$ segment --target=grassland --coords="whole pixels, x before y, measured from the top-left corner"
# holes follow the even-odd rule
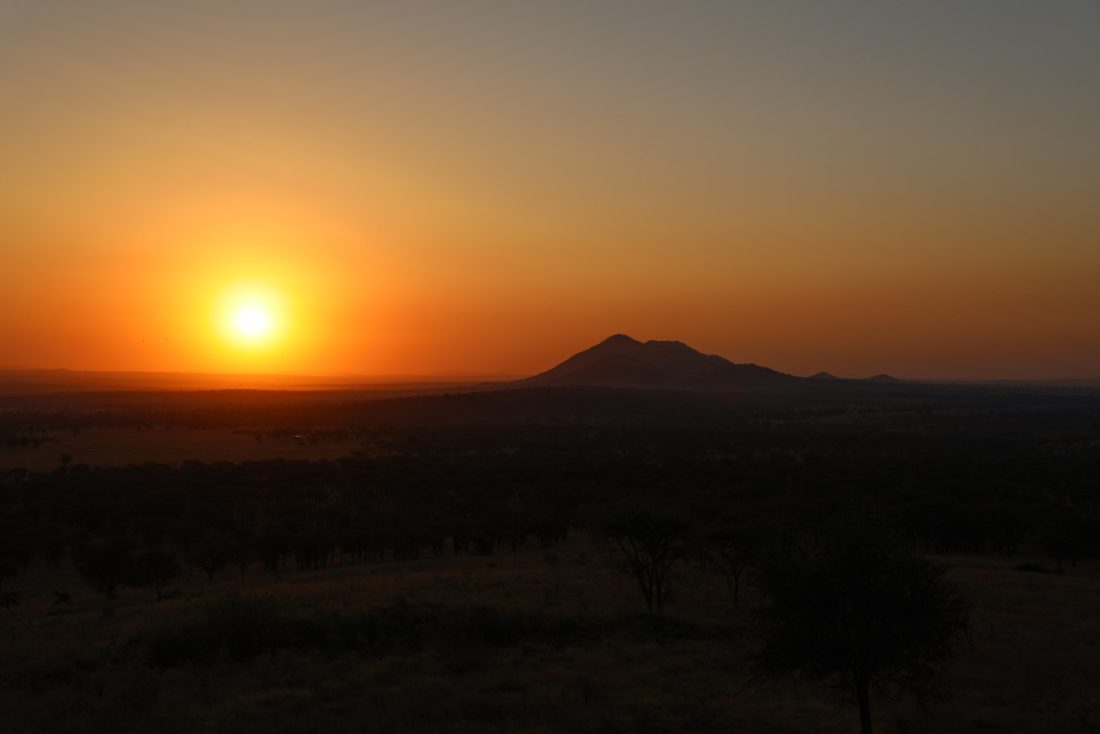
[[[952,662],[942,696],[925,710],[885,692],[872,700],[877,732],[1100,732],[1100,549],[1096,547],[1099,427],[1096,394],[949,392],[934,401],[756,413],[702,397],[647,393],[537,390],[370,401],[340,394],[190,393],[53,396],[0,405],[0,568],[19,605],[0,611],[0,732],[654,732],[850,732],[858,729],[856,712],[839,693],[820,681],[754,681],[751,660],[759,642],[753,611],[762,599],[750,577],[740,605],[730,603],[724,580],[685,561],[679,565],[664,618],[646,617],[640,596],[597,532],[600,510],[646,502],[690,516],[694,543],[731,521],[783,542],[846,507],[872,506],[893,523],[917,552],[935,552],[972,606],[972,638]],[[72,565],[113,541],[140,551],[164,549],[191,566],[159,603],[152,586],[125,587],[106,601]],[[197,567],[207,547],[230,554],[211,582]],[[1058,552],[1069,572],[1053,573]],[[242,577],[234,559],[252,560]],[[343,566],[344,555],[372,561]],[[510,540],[528,539],[513,555]]]
[[[76,431],[53,431],[48,436],[48,440],[36,446],[7,446],[0,444],[0,471],[20,468],[40,472],[49,471],[59,466],[62,454],[67,455],[72,463],[94,466],[118,466],[150,462],[172,464],[199,457],[208,462],[262,460],[279,458],[294,459],[334,459],[364,448],[360,440],[350,437],[318,440],[307,435],[296,438],[293,434],[274,436],[259,430],[237,430],[222,428],[199,429],[157,426],[144,428],[95,427]]]
[[[71,731],[258,732],[402,731],[593,732],[846,732],[856,730],[855,713],[830,688],[809,682],[753,683],[750,658],[755,642],[751,613],[756,596],[751,584],[742,605],[732,606],[719,579],[686,565],[680,570],[667,620],[644,617],[638,596],[605,547],[585,534],[573,533],[565,544],[549,551],[529,545],[512,554],[435,557],[274,576],[223,570],[211,582],[194,570],[178,584],[175,596],[158,603],[149,589],[126,589],[109,605],[85,586],[73,569],[34,566],[10,588],[19,588],[23,604],[0,616],[0,730],[7,732]],[[973,605],[973,644],[961,651],[950,672],[946,696],[926,711],[889,697],[876,700],[876,723],[882,732],[1100,731],[1100,570],[1090,566],[1065,575],[1017,570],[1020,561],[967,555],[942,559]],[[211,630],[218,634],[251,637],[257,643],[242,654],[214,646],[206,658],[173,659],[162,652],[180,630]],[[271,615],[297,626],[294,633],[265,634]]]

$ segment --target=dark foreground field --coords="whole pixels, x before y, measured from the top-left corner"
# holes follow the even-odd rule
[[[857,511],[888,527],[907,552],[942,565],[970,608],[970,633],[955,648],[936,696],[924,707],[893,689],[873,694],[876,732],[1100,732],[1100,523],[1100,401],[1093,392],[921,391],[854,404],[770,407],[697,395],[577,390],[446,396],[365,403],[324,396],[246,394],[53,396],[9,403],[0,416],[6,462],[0,486],[0,732],[498,731],[502,732],[857,731],[858,719],[850,699],[823,680],[761,678],[754,664],[762,645],[767,553],[806,546],[832,520]],[[674,561],[662,614],[648,612],[608,528],[638,509],[675,519]],[[711,558],[733,530],[748,567],[737,604]],[[39,457],[18,468],[17,456]]]
[[[25,579],[28,603],[3,619],[2,707],[4,731],[163,731],[167,732],[340,731],[660,732],[683,731],[847,732],[856,729],[851,707],[822,684],[753,682],[748,658],[756,642],[751,619],[758,597],[750,585],[740,606],[733,606],[717,578],[684,568],[675,601],[664,619],[639,614],[639,601],[601,544],[578,533],[550,552],[534,547],[490,557],[435,558],[287,575],[278,581],[257,573],[220,572],[211,584],[194,572],[179,584],[179,596],[157,603],[146,590],[127,590],[107,606],[71,572],[35,569]],[[949,674],[947,696],[924,713],[904,701],[882,702],[874,718],[884,732],[1097,731],[1100,714],[1100,574],[1094,565],[1067,576],[1016,570],[1022,561],[970,556],[943,559],[973,605],[972,645],[960,653]],[[59,605],[48,600],[56,589],[68,589],[72,599]]]

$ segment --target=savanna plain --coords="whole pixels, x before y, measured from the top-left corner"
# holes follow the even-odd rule
[[[1098,491],[1099,399],[1091,390],[959,390],[910,395],[893,392],[857,405],[827,401],[812,409],[679,399],[643,390],[526,390],[394,399],[306,394],[236,395],[228,412],[225,394],[83,396],[78,410],[24,399],[6,404],[0,448],[4,609],[0,611],[0,727],[5,731],[149,731],[850,732],[859,727],[842,675],[763,675],[758,661],[766,626],[769,548],[802,544],[835,518],[856,513],[886,525],[907,550],[934,563],[966,602],[969,622],[931,696],[919,700],[886,682],[873,693],[874,727],[887,732],[1100,731],[1100,566],[1094,510]],[[667,518],[668,570],[649,599],[630,562],[624,520]],[[742,554],[736,567],[716,562],[721,552]]]

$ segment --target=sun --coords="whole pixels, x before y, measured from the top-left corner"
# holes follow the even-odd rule
[[[232,315],[232,325],[236,333],[240,338],[248,340],[260,339],[270,334],[273,324],[273,320],[271,312],[260,304],[250,304],[239,307]]]
[[[230,288],[225,291],[216,310],[221,332],[228,343],[236,348],[253,351],[271,346],[282,339],[286,326],[286,316],[285,299],[277,289],[265,285],[245,284]]]

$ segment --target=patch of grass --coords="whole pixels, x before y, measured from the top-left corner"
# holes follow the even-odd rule
[[[273,599],[231,596],[205,607],[192,620],[168,625],[133,643],[146,649],[148,662],[155,667],[174,667],[187,664],[241,663],[278,650],[314,650],[327,653],[354,653],[366,655],[412,654],[429,646],[449,652],[483,648],[506,648],[526,643],[559,647],[580,644],[616,635],[656,642],[685,639],[699,639],[718,634],[688,622],[650,615],[605,619],[578,617],[559,617],[486,607],[450,607],[402,603],[357,614],[326,613],[313,616],[291,615],[283,612]]]

